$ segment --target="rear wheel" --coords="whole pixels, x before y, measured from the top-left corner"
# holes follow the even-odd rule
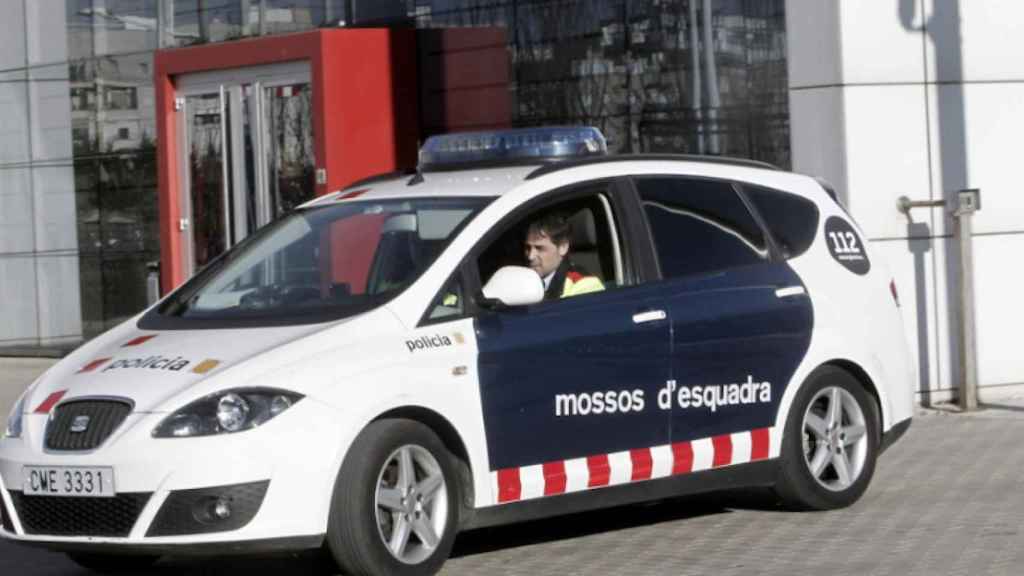
[[[336,481],[327,537],[328,548],[347,575],[416,575],[436,573],[447,558],[453,544],[458,523],[458,479],[452,456],[434,432],[416,421],[394,419],[377,421],[365,429],[353,444]]]
[[[134,574],[153,565],[160,558],[156,556],[118,555],[74,552],[67,554],[70,559],[78,565],[100,574]]]
[[[875,401],[851,374],[835,366],[825,366],[815,371],[794,400],[784,431],[782,465],[776,490],[785,502],[793,508],[809,510],[824,510],[848,506],[861,497],[872,478],[878,451],[878,415]]]

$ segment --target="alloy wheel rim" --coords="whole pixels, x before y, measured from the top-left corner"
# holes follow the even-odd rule
[[[820,486],[835,493],[848,489],[860,478],[865,465],[868,448],[868,438],[864,411],[851,393],[841,387],[831,386],[820,390],[810,402],[803,417],[802,434],[804,461],[810,474]]]
[[[416,445],[404,445],[395,450],[385,461],[378,475],[375,493],[375,515],[379,534],[385,546],[394,558],[405,564],[418,564],[431,556],[439,544],[448,522],[448,492],[443,472],[436,458],[428,450]]]

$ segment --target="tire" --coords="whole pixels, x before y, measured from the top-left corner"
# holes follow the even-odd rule
[[[457,533],[460,486],[453,456],[430,428],[416,421],[386,418],[372,423],[357,437],[343,463],[334,487],[327,534],[327,545],[343,573],[355,576],[399,575],[404,576],[435,574],[447,559]]]
[[[823,366],[812,373],[794,399],[784,430],[781,463],[776,491],[786,505],[796,510],[825,510],[846,507],[857,501],[865,492],[873,474],[878,453],[880,427],[877,404],[856,378],[836,366]]]
[[[136,574],[154,565],[160,556],[120,555],[75,552],[66,554],[74,563],[91,571],[102,574]]]

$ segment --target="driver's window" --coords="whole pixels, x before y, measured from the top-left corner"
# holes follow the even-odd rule
[[[602,191],[594,194],[542,207],[529,213],[514,223],[479,255],[477,263],[481,283],[485,285],[497,270],[505,266],[520,266],[532,269],[544,281],[544,300],[553,300],[584,295],[609,289],[622,284],[622,253],[609,199]]]

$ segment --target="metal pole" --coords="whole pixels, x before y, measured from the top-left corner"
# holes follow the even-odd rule
[[[978,406],[977,389],[977,358],[973,279],[972,222],[973,213],[980,209],[980,192],[977,188],[957,191],[957,207],[950,213],[954,223],[954,235],[958,241],[960,259],[959,280],[960,278],[959,311],[958,318],[961,336],[958,345],[961,360],[960,365],[958,392],[958,402],[962,411],[967,412],[976,410]],[[920,207],[945,207],[946,200],[922,201],[911,201],[907,196],[901,196],[897,202],[897,209],[908,216],[910,209]]]
[[[961,409],[966,412],[976,410],[978,406],[977,389],[977,359],[973,279],[972,220],[977,205],[969,202],[965,204],[962,192],[960,206],[952,213],[955,224],[955,233],[959,240],[960,262],[960,320],[961,336],[959,349],[961,360],[959,402]]]
[[[702,113],[702,75],[700,62],[699,35],[696,0],[689,0],[688,5],[689,18],[688,23],[689,27],[688,34],[691,65],[690,83],[691,107],[696,121],[697,141],[697,154],[705,154],[704,127]]]
[[[714,51],[714,45],[712,9],[710,0],[704,0],[702,12],[703,26],[705,69],[707,76],[708,106],[707,112],[708,122],[709,150],[710,154],[717,155],[721,153],[719,136],[718,113],[721,106],[717,69],[716,57]]]
[[[200,39],[201,42],[210,42],[209,31],[209,24],[206,19],[207,17],[205,4],[205,0],[198,0],[197,5],[197,9],[198,27]]]

